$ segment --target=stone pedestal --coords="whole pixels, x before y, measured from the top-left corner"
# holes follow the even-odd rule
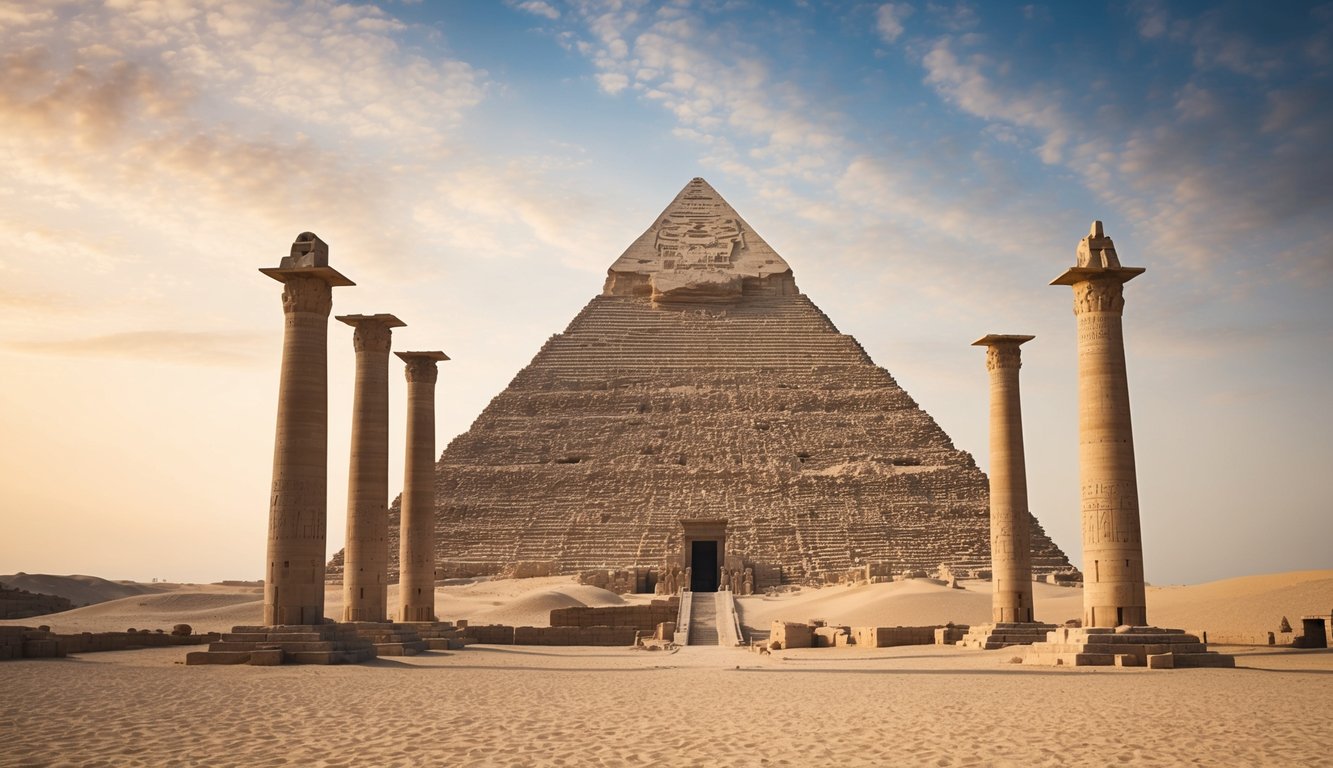
[[[1030,646],[1024,659],[1025,664],[1056,666],[1136,666],[1154,668],[1196,667],[1235,667],[1234,656],[1209,651],[1199,636],[1182,630],[1127,625],[1115,628],[1059,628],[1048,633],[1046,642]]]
[[[354,284],[328,265],[327,246],[310,232],[301,234],[279,267],[259,270],[284,284],[283,299],[285,330],[279,389],[265,578],[264,622],[269,625],[315,625],[324,621],[324,572],[326,556],[327,492],[327,328],[332,298],[331,287]]]
[[[384,623],[387,617],[388,555],[388,365],[392,328],[406,325],[392,314],[338,316],[337,320],[355,327],[353,342],[356,353],[356,370],[350,458],[343,593],[344,605],[342,621]]]
[[[1046,640],[1049,632],[1057,628],[1055,625],[1036,622],[1000,622],[991,624],[972,626],[956,644],[961,647],[983,650],[989,650],[1021,645],[1030,645]]]
[[[219,641],[211,643],[208,651],[189,652],[186,657],[186,665],[225,664],[245,664],[271,666],[287,663],[306,664],[335,664],[364,662],[375,658],[375,649],[370,641],[359,637],[355,625],[329,623],[312,625],[235,626],[230,633],[224,633]]]
[[[992,563],[992,622],[1012,624],[1033,621],[1033,601],[1028,501],[1020,399],[1019,394],[1020,345],[1036,337],[1028,335],[1008,335],[990,334],[972,344],[987,347],[987,365],[990,381],[990,536]]]
[[[435,422],[434,407],[435,387],[438,375],[437,362],[450,359],[443,353],[436,351],[394,353],[406,362],[408,406],[404,487],[400,518],[400,606],[397,618],[401,622],[436,622],[434,607],[435,562],[434,543],[435,501]]]

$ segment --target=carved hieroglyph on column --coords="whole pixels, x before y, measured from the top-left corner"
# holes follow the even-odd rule
[[[990,532],[993,580],[992,622],[1034,622],[1028,500],[1019,387],[1020,345],[1036,337],[1029,335],[1006,335],[990,334],[976,341],[973,345],[986,346],[990,386]]]
[[[301,233],[278,267],[259,270],[284,284],[283,301],[285,328],[279,388],[265,577],[264,624],[269,625],[309,625],[323,622],[327,504],[327,330],[334,286],[349,286],[355,284],[328,266],[328,246],[312,233]]]
[[[388,366],[392,328],[406,325],[391,314],[337,316],[338,321],[354,326],[353,345],[357,355],[349,472],[342,619],[347,622],[383,622],[387,620],[388,552]]]
[[[442,351],[394,353],[406,362],[405,374],[408,381],[405,473],[400,522],[400,606],[398,620],[402,622],[428,622],[436,620],[434,600],[435,566],[434,526],[435,518],[435,390],[438,373],[437,362],[450,359]]]
[[[1123,284],[1146,270],[1120,265],[1112,240],[1105,236],[1099,220],[1079,245],[1076,265],[1051,283],[1073,286],[1078,330],[1080,473],[1084,585],[1084,627],[1147,625],[1143,562],[1136,474],[1122,327]]]

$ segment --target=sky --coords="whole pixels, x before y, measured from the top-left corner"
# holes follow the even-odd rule
[[[394,349],[444,349],[438,392],[438,445],[465,431],[489,401],[600,290],[607,268],[693,176],[704,176],[791,265],[799,287],[987,469],[988,389],[983,350],[969,344],[987,333],[1036,334],[1023,350],[1022,389],[1031,509],[1054,540],[1080,564],[1075,329],[1070,288],[1047,284],[1069,266],[1092,219],[1103,220],[1124,265],[1148,268],[1126,288],[1125,329],[1148,581],[1189,584],[1247,574],[1331,566],[1333,427],[1333,4],[1128,1],[1102,3],[540,0],[369,3],[272,0],[0,0],[0,573],[83,573],[118,579],[204,581],[262,576],[282,328],[280,286],[256,271],[277,264],[299,232],[312,230],[330,245],[330,263],[358,285],[335,290],[334,314],[394,313],[408,324],[394,333]],[[330,323],[329,552],[343,546],[354,359],[350,327]],[[401,488],[404,382],[395,368],[391,377],[391,497]]]

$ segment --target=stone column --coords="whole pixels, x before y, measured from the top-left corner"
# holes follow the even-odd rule
[[[259,271],[284,284],[283,301],[285,328],[279,388],[265,577],[264,624],[269,625],[310,625],[323,623],[327,509],[327,329],[334,286],[349,286],[355,284],[328,266],[328,246],[311,233],[301,233],[278,268],[264,268]]]
[[[1030,335],[1004,335],[990,334],[976,341],[974,345],[987,347],[987,366],[990,384],[990,464],[989,483],[993,597],[992,602],[992,621],[999,623],[1034,622],[1028,501],[1019,389],[1020,345],[1034,338]]]
[[[436,351],[394,353],[406,362],[408,410],[406,436],[405,476],[400,517],[400,608],[397,620],[404,622],[428,622],[436,620],[434,604],[435,564],[434,539],[435,509],[435,426],[434,403],[438,361],[450,359],[443,353]]]
[[[356,352],[356,371],[351,440],[343,590],[344,605],[342,619],[346,622],[384,622],[387,618],[388,546],[388,364],[392,328],[406,325],[391,314],[337,316],[338,320],[354,327],[353,345]]]
[[[1073,286],[1078,332],[1080,471],[1084,584],[1084,627],[1109,627],[1121,625],[1147,626],[1143,560],[1135,464],[1122,328],[1123,284],[1146,270],[1120,266],[1112,240],[1104,234],[1099,220],[1079,245],[1076,265],[1051,283]]]

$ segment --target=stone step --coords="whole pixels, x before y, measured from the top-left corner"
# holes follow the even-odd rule
[[[423,640],[416,641],[376,643],[373,646],[377,657],[391,656],[411,656],[426,651],[429,647],[427,642]]]
[[[220,651],[211,650],[207,651],[194,651],[186,654],[186,665],[215,665],[244,664],[248,663],[250,656],[250,651]]]

